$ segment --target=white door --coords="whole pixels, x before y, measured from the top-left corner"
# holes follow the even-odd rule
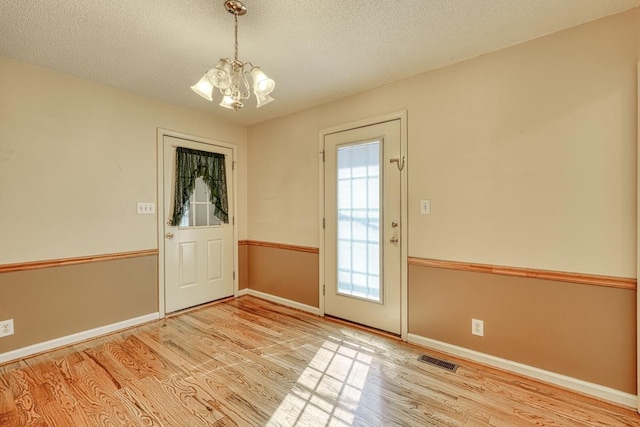
[[[325,314],[330,315],[397,334],[401,332],[401,206],[401,170],[405,161],[401,158],[400,119],[387,122],[326,135],[324,139],[325,163],[325,277]]]
[[[165,135],[163,140],[164,150],[164,225],[165,255],[164,263],[165,281],[165,312],[172,312],[233,295],[234,291],[233,280],[233,220],[232,149],[178,138]],[[222,222],[215,214],[215,210],[209,199],[209,188],[201,178],[196,179],[196,187],[189,201],[189,207],[182,217],[179,225],[173,227],[169,222],[173,212],[173,206],[176,169],[176,147],[184,147],[197,150],[223,154],[225,158],[226,178],[229,210],[227,223]]]

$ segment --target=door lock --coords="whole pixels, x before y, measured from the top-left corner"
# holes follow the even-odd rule
[[[391,243],[397,245],[399,241],[398,237],[395,236],[390,239],[390,241]]]
[[[398,222],[396,221],[392,221],[391,223],[391,227],[393,228],[397,228],[398,226]]]
[[[170,239],[174,237],[174,234],[170,232],[168,232],[167,234],[166,232],[166,236],[169,240]]]

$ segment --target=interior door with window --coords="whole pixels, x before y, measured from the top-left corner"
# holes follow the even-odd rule
[[[165,312],[172,312],[234,295],[233,224],[232,149],[188,140],[165,135],[163,143],[164,147],[164,198],[165,282]],[[228,214],[227,222],[221,218],[210,198],[210,190],[202,176],[197,177],[194,189],[188,201],[187,207],[175,225],[170,224],[173,215],[176,172],[176,147],[183,147],[202,152],[217,153],[224,155],[225,172],[226,177]]]
[[[401,171],[405,161],[401,157],[400,120],[392,120],[387,122],[326,135],[324,139],[325,163],[325,255],[324,259],[325,299],[325,314],[352,321],[396,334],[401,332],[401,188]]]

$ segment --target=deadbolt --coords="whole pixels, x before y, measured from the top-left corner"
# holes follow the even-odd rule
[[[398,222],[396,221],[392,221],[391,226],[393,228],[397,228],[398,226]]]

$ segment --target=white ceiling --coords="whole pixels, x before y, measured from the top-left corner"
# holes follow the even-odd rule
[[[203,110],[240,125],[249,125],[361,92],[365,90],[639,6],[640,0],[318,0],[245,0],[248,14],[239,18],[239,59],[259,65],[265,73],[275,80],[274,102],[258,110],[252,97],[241,111],[226,110],[197,96],[189,89],[219,57],[233,57],[233,16],[224,9],[222,0],[1,0],[0,5],[0,54],[185,107]]]

